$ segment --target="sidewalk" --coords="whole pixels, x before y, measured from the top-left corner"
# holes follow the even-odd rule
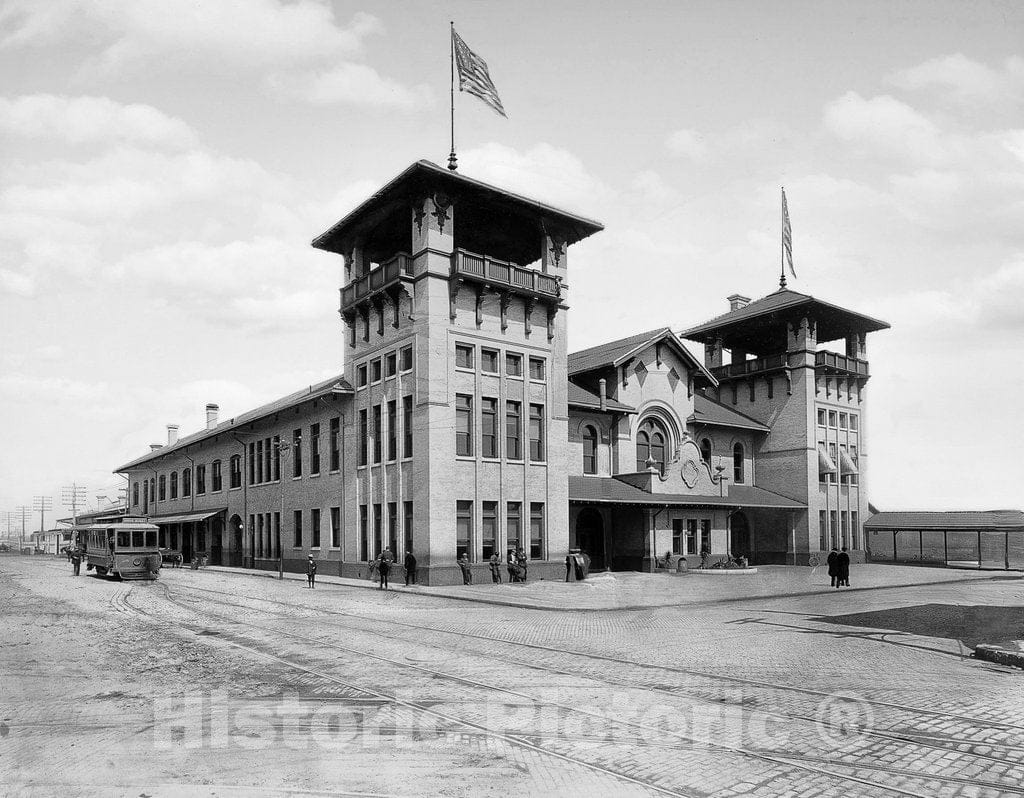
[[[834,592],[825,569],[796,566],[758,566],[758,571],[749,575],[720,578],[706,573],[674,574],[623,572],[594,574],[584,582],[535,581],[523,584],[487,583],[464,586],[404,586],[400,568],[390,588],[394,592],[530,609],[561,611],[583,611],[639,609],[663,606],[696,605]],[[1024,579],[1019,572],[985,571],[870,564],[855,565],[851,574],[854,587],[842,589],[858,591],[1004,578]],[[369,580],[317,575],[317,585],[377,590],[377,583]],[[233,567],[208,566],[203,571],[277,579],[277,572]],[[286,572],[283,579],[305,583],[306,575]]]

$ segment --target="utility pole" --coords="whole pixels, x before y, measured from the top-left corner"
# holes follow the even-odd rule
[[[74,482],[69,486],[63,486],[61,490],[62,496],[62,504],[65,506],[71,505],[73,511],[72,538],[72,543],[77,547],[77,507],[79,503],[85,504],[86,492],[86,487]],[[58,545],[58,554],[60,553]]]
[[[24,547],[24,542],[26,523],[26,515],[29,511],[28,506],[20,506],[15,509],[15,513],[20,513],[21,517],[21,527],[19,549],[19,554],[21,554]]]
[[[33,509],[40,512],[40,540],[43,541],[43,546],[45,546],[45,512],[52,509],[52,497],[44,496],[36,496],[33,500]]]

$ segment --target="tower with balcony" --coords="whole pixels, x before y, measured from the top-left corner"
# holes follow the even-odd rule
[[[868,515],[867,385],[870,375],[866,354],[866,334],[889,328],[886,322],[783,288],[754,302],[740,295],[729,296],[730,312],[682,332],[681,337],[704,344],[705,364],[719,382],[712,398],[765,424],[771,430],[756,450],[756,484],[806,504],[806,512],[796,513],[785,526],[766,518],[755,519],[755,534],[765,562],[769,555],[778,561],[801,564],[833,546],[846,546],[855,560],[862,556],[864,543],[862,526]]]
[[[345,336],[345,377],[357,388],[345,426],[346,462],[355,464],[355,474],[345,476],[346,547],[344,573],[353,573],[388,544],[394,552],[414,551],[425,583],[446,583],[460,579],[456,559],[462,554],[481,565],[495,552],[504,559],[509,548],[521,548],[529,555],[531,576],[559,569],[568,545],[566,318],[568,294],[568,247],[603,228],[599,224],[422,161],[415,163],[314,241],[312,245],[344,257],[340,310]]]

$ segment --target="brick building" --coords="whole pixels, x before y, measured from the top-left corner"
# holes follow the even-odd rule
[[[856,548],[867,495],[855,476],[864,472],[863,426],[864,333],[887,325],[794,292],[780,291],[748,306],[736,300],[730,313],[684,334],[707,345],[704,364],[666,327],[569,355],[566,350],[568,248],[602,229],[600,224],[420,161],[407,169],[312,243],[345,260],[340,306],[345,338],[344,369],[338,376],[224,422],[210,404],[206,429],[182,439],[168,426],[168,442],[118,469],[129,478],[129,509],[160,525],[163,545],[207,553],[212,563],[297,570],[312,552],[324,572],[358,577],[385,545],[399,555],[412,549],[427,584],[457,580],[456,557],[464,551],[480,569],[491,555],[520,545],[531,557],[530,577],[560,578],[565,554],[574,545],[589,551],[596,567],[651,569],[664,554],[746,554],[756,561],[806,562],[828,539],[819,535],[818,512],[836,512],[835,531]],[[843,356],[816,350],[838,330],[848,339]],[[722,348],[731,349],[732,364],[721,362]],[[815,411],[824,412],[825,427],[817,427]]]

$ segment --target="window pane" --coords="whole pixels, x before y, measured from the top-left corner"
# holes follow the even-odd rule
[[[506,354],[506,374],[509,376],[513,376],[518,377],[522,376],[522,356],[518,354]]]
[[[474,367],[474,348],[468,345],[456,344],[456,367],[471,369]]]
[[[529,357],[530,378],[534,380],[545,380],[545,362],[542,358]]]
[[[543,550],[545,526],[544,521],[544,503],[531,503],[531,525],[530,548],[530,559],[543,559]]]
[[[498,352],[494,350],[482,349],[481,352],[481,371],[489,373],[498,373]]]
[[[481,455],[485,457],[496,458],[498,453],[497,399],[484,397],[481,401]]]
[[[506,521],[507,543],[508,548],[514,550],[519,547],[520,543],[521,521],[521,502],[507,502],[507,517]]]
[[[536,462],[544,461],[544,410],[543,405],[530,404],[530,460]]]
[[[482,525],[481,530],[482,556],[484,560],[488,560],[496,551],[498,521],[497,523],[498,503],[493,501],[482,503]]]
[[[520,402],[510,401],[506,403],[506,457],[509,459],[517,460],[522,458],[521,446],[521,406]]]
[[[472,436],[473,431],[472,412],[472,397],[465,395],[456,395],[456,454],[460,456],[469,456],[473,455]]]
[[[470,501],[458,500],[457,505],[456,546],[456,557],[459,558],[464,554],[469,555],[472,532],[472,507],[473,503]]]

